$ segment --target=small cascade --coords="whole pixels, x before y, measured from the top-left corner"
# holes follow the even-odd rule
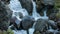
[[[32,0],[33,6],[33,11],[32,15],[35,19],[36,20],[40,18],[44,19],[48,19],[47,15],[46,14],[47,10],[44,10],[44,16],[40,16],[37,12],[36,7],[36,3],[33,1]]]
[[[20,18],[19,17],[19,13],[20,11],[23,15],[24,16],[28,15],[28,13],[26,9],[22,8],[22,7],[19,1],[17,0],[11,0],[9,6],[9,7],[13,12],[12,17],[16,17],[18,19],[15,21],[17,25],[19,24],[22,19]],[[25,30],[13,30],[14,34],[27,34]],[[10,25],[10,27],[11,27],[11,26]]]
[[[17,25],[19,24],[22,19],[20,18],[19,17],[19,13],[20,11],[23,15],[23,17],[28,15],[28,13],[26,9],[22,8],[21,3],[17,0],[11,0],[9,6],[9,7],[13,12],[12,17],[16,17],[18,20],[15,21]],[[43,19],[48,19],[47,14],[46,16],[47,9],[43,10],[44,14],[44,16],[39,16],[41,15],[37,13],[36,7],[36,3],[32,0],[33,6],[32,18],[33,16],[35,20],[42,18]],[[24,30],[16,30],[18,31],[13,30],[14,34],[26,34],[28,33]],[[29,34],[33,34],[34,30],[34,27],[36,23],[34,23],[32,27],[32,28],[29,29]],[[51,29],[50,27],[50,31],[54,31]]]

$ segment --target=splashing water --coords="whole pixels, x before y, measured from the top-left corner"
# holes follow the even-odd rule
[[[9,7],[13,12],[12,17],[16,17],[18,19],[18,23],[16,20],[16,24],[19,24],[22,19],[20,18],[19,17],[19,13],[20,11],[23,15],[24,16],[28,15],[28,13],[26,9],[22,8],[21,3],[17,0],[11,0],[9,6]],[[36,3],[32,0],[33,6],[33,10],[32,17],[36,18],[34,19],[36,20],[40,18],[44,19],[48,19],[48,17],[46,15],[46,9],[44,12],[44,16],[40,16],[36,11]],[[18,30],[20,31],[16,30],[18,31],[13,30],[14,34],[27,34],[25,30]],[[34,30],[34,27],[35,23],[32,28],[29,29],[29,34],[33,34]]]
[[[35,19],[36,20],[40,18],[44,19],[48,19],[48,17],[46,15],[47,10],[44,10],[44,16],[40,16],[37,12],[36,7],[36,3],[33,1],[32,0],[33,6],[33,11],[32,15]]]

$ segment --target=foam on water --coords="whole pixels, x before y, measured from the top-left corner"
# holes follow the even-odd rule
[[[47,10],[44,11],[44,16],[40,16],[37,12],[36,7],[36,3],[33,1],[32,0],[33,6],[33,11],[32,15],[35,19],[36,20],[40,18],[44,19],[48,19],[47,15],[46,17],[46,12]]]
[[[12,17],[15,17],[19,20],[16,20],[16,24],[19,24],[22,19],[20,18],[19,17],[19,13],[20,11],[23,15],[24,16],[28,15],[28,13],[26,9],[22,8],[21,3],[17,0],[11,0],[9,6],[9,7],[13,12]],[[44,19],[48,19],[48,17],[46,15],[46,11],[44,11],[44,16],[40,16],[36,11],[36,3],[32,0],[33,6],[33,10],[32,17],[36,18],[34,19],[36,20],[40,18]],[[27,34],[25,30],[16,30],[18,31],[14,30],[13,29],[14,34]],[[32,28],[29,29],[29,34],[33,34],[34,31],[34,27],[35,23]]]

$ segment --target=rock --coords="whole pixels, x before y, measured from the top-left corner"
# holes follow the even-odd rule
[[[54,32],[48,30],[48,31],[45,32],[45,34],[54,34]]]
[[[57,22],[57,26],[60,31],[60,17],[59,20]]]
[[[48,22],[49,26],[53,27],[51,28],[53,29],[57,29],[57,25],[56,22],[52,21],[54,20],[49,20]]]
[[[36,22],[35,27],[35,31],[44,32],[47,30],[48,25],[48,21],[43,19],[38,19]]]
[[[57,19],[56,15],[58,12],[58,10],[54,9],[50,10],[47,11],[47,16],[48,16],[50,20],[56,21]]]
[[[60,8],[60,0],[55,0],[55,8],[58,8],[56,9]]]
[[[6,4],[9,4],[10,2],[10,0],[0,0],[2,1]]]
[[[0,1],[0,28],[1,30],[7,30],[10,22],[9,22],[9,20],[11,17],[10,16],[12,15],[7,12],[11,12],[11,10],[8,10],[10,8],[4,4],[5,3]],[[8,8],[8,9],[7,8]]]
[[[27,16],[23,17],[23,18],[21,23],[24,30],[26,30],[32,27],[34,23],[34,18],[30,16]]]
[[[41,4],[42,3],[45,5],[54,5],[55,1],[56,0],[41,0]]]
[[[60,34],[60,31],[59,31],[54,34]]]
[[[0,34],[14,34],[14,32],[10,29],[6,30],[8,31],[3,30],[2,32],[0,29]]]
[[[60,18],[60,9],[59,7],[57,14],[56,12],[56,17],[59,18]]]
[[[23,16],[23,15],[20,11],[19,13],[19,16],[22,20]]]
[[[33,10],[33,5],[31,0],[19,0],[21,3],[22,7],[26,9],[27,10],[29,15],[31,15]]]
[[[35,32],[33,33],[35,34],[42,34],[38,31],[37,31]]]
[[[13,30],[17,29],[17,30],[20,30],[21,27],[20,27],[20,21],[16,17],[14,17],[10,19],[10,26],[11,26],[10,28]],[[16,23],[16,19],[18,22]],[[13,26],[11,26],[12,24]],[[19,23],[18,22],[19,22]],[[17,23],[18,23],[18,24]]]
[[[36,0],[36,4],[37,4],[37,11],[42,16],[44,15],[44,12],[45,10],[48,11],[48,12],[51,11],[54,8],[54,4],[55,3],[54,0]],[[50,10],[48,11],[48,10]],[[48,14],[49,14],[49,13]]]

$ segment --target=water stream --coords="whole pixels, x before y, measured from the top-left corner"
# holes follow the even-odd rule
[[[19,1],[17,0],[11,0],[9,6],[10,8],[13,12],[12,17],[16,17],[19,21],[18,22],[16,21],[17,24],[19,24],[22,19],[20,18],[19,17],[19,13],[20,11],[23,15],[24,16],[28,15],[28,13],[26,9],[22,8],[22,7]],[[40,16],[36,11],[36,3],[32,0],[33,6],[32,18],[33,16],[35,19],[36,20],[40,18],[44,19],[48,19],[48,17],[46,15],[46,9],[44,12],[44,16]],[[16,30],[18,31],[13,30],[14,32],[14,34],[27,34],[25,30],[18,30],[20,31]],[[33,27],[29,29],[29,34],[33,34],[34,30],[34,24]]]

